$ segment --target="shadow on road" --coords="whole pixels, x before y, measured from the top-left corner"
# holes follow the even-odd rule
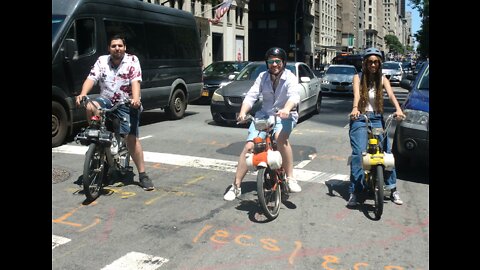
[[[293,160],[296,161],[310,160],[312,156],[316,154],[317,152],[315,148],[310,146],[302,145],[292,145],[293,156]],[[243,142],[238,142],[232,143],[226,147],[220,148],[216,151],[218,153],[235,156],[239,156],[245,145],[245,142],[241,141]]]

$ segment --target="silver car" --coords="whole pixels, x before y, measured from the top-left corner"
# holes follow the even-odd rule
[[[399,62],[387,61],[382,64],[382,72],[390,82],[392,86],[393,85],[399,86],[400,82],[403,78],[404,72],[402,66],[403,65]]]
[[[236,124],[236,115],[240,110],[244,97],[260,73],[267,70],[266,62],[262,61],[260,62],[253,62],[244,67],[231,83],[219,87],[214,93],[211,101],[210,108],[213,120],[218,124]],[[293,72],[297,77],[302,87],[300,93],[299,118],[309,113],[319,113],[322,99],[322,93],[320,87],[320,80],[306,64],[301,62],[287,62],[286,68]],[[251,109],[252,115],[261,108],[261,96]]]
[[[357,72],[353,65],[341,65],[335,64],[329,66],[325,73],[325,74],[322,78],[321,85],[321,89],[323,93],[334,93],[353,94],[353,77]]]

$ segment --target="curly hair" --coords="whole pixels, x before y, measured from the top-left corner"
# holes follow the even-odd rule
[[[370,73],[366,65],[366,60],[363,61],[362,66],[362,74],[360,80],[360,98],[358,106],[359,111],[363,113],[365,112],[367,103],[369,99],[368,93],[370,88],[374,87],[375,91],[375,104],[372,104],[376,112],[383,113],[383,92],[382,75],[383,77],[382,70],[382,63],[381,58],[377,57],[377,59],[379,62],[379,66],[377,72],[374,74]]]

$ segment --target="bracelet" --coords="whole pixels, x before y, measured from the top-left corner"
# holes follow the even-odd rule
[[[358,106],[353,106],[352,109],[354,108],[358,108]]]

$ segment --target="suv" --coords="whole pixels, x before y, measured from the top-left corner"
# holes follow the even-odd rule
[[[406,79],[402,80],[400,86],[410,91],[402,107],[403,111],[407,118],[400,122],[397,126],[395,131],[392,150],[395,156],[397,167],[409,166],[411,161],[422,162],[426,162],[428,167],[429,153],[429,64],[427,61],[422,67],[417,76],[409,74]]]

